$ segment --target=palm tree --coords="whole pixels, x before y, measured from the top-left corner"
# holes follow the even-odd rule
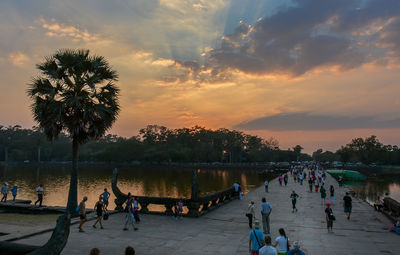
[[[110,66],[104,57],[89,55],[89,50],[79,50],[65,49],[45,58],[44,62],[37,65],[41,75],[34,78],[27,92],[33,103],[31,107],[34,119],[44,131],[50,141],[56,139],[61,132],[67,133],[72,140],[72,164],[70,186],[68,197],[67,212],[74,214],[77,203],[77,184],[78,176],[77,167],[79,146],[91,139],[97,139],[103,136],[115,121],[120,109],[118,102],[119,89],[115,85],[118,75]]]

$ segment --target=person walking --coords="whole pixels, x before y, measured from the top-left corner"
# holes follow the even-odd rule
[[[263,246],[264,235],[262,231],[260,230],[259,229],[260,225],[259,221],[255,221],[254,224],[254,229],[250,231],[249,240],[249,251],[251,255],[259,255],[259,251],[262,246]]]
[[[0,201],[3,202],[7,202],[8,188],[8,183],[6,182],[2,185],[1,189],[1,193],[3,196],[1,200]]]
[[[316,178],[314,182],[315,190],[315,192],[318,192],[319,186],[319,182],[317,178]]]
[[[296,212],[298,211],[296,207],[297,197],[299,197],[299,195],[295,193],[295,190],[293,190],[290,196],[292,203],[292,212],[293,214],[296,210]]]
[[[277,250],[272,245],[271,237],[269,236],[265,236],[264,242],[265,244],[259,251],[259,255],[277,255]]]
[[[37,187],[36,191],[38,196],[38,200],[36,202],[35,200],[35,204],[36,206],[38,202],[39,203],[39,207],[41,207],[42,206],[43,198],[44,191],[43,184],[41,184]]]
[[[325,216],[326,214],[327,227],[328,233],[333,233],[333,221],[335,220],[335,216],[334,216],[332,208],[329,206],[332,205],[328,202],[326,203]]]
[[[13,201],[17,200],[16,199],[16,198],[18,191],[18,186],[16,185],[14,185],[13,188],[10,189],[11,193],[13,197]]]
[[[348,192],[346,192],[346,194],[343,198],[343,203],[344,211],[347,216],[347,219],[350,220],[350,216],[352,211],[352,201],[351,197],[350,197]]]
[[[103,212],[105,209],[105,205],[103,201],[103,196],[100,196],[98,201],[96,203],[94,207],[94,211],[95,210],[97,215],[97,219],[93,226],[93,228],[96,228],[97,223],[99,223],[101,229],[105,229],[104,228],[102,224],[102,220]]]
[[[284,178],[284,183],[286,187],[288,183],[288,175],[289,174],[285,173]]]
[[[275,243],[273,246],[275,247],[279,246],[278,251],[278,255],[286,255],[288,251],[290,246],[289,242],[289,238],[287,237],[283,228],[280,228],[279,231],[280,236],[276,238]]]
[[[253,226],[253,224],[252,226],[253,220],[254,219],[255,221],[255,206],[254,201],[251,201],[249,205],[248,206],[246,214],[246,217],[248,217],[249,227],[251,230]]]
[[[300,243],[297,241],[293,243],[293,245],[294,249],[290,250],[287,254],[288,255],[307,255],[302,251],[300,249]]]
[[[263,225],[263,230],[264,234],[270,234],[270,213],[272,212],[272,208],[270,204],[267,202],[265,197],[262,198],[262,203],[260,207],[261,209],[261,214]]]
[[[108,209],[109,200],[110,194],[107,189],[108,188],[105,188],[103,193],[100,195],[103,197],[103,201],[105,209]]]
[[[325,202],[326,198],[326,191],[324,187],[324,185],[322,185],[320,189],[321,199],[321,204],[322,206]]]
[[[281,173],[279,176],[279,183],[281,187],[282,185],[283,177]]]
[[[86,204],[87,198],[85,195],[79,205],[79,210],[80,224],[78,228],[79,228],[79,232],[85,232],[82,228],[83,225],[86,221],[87,223],[86,208]]]
[[[335,203],[335,190],[333,185],[331,185],[330,187],[330,191],[329,189],[330,193],[329,201],[333,206]]]
[[[313,182],[312,177],[309,177],[308,183],[309,185],[309,189],[312,194]]]
[[[268,180],[265,180],[264,185],[266,194],[267,192],[268,194],[268,187],[269,183]]]
[[[135,223],[139,223],[140,222],[139,211],[139,207],[138,198],[136,197],[134,197],[133,204],[133,211],[135,222]]]
[[[123,230],[128,230],[128,224],[130,223],[133,227],[135,231],[139,229],[134,224],[133,204],[132,197],[131,198],[131,193],[128,193],[128,197],[126,201],[125,202],[125,209],[127,213],[125,221],[125,224]]]
[[[303,173],[300,173],[299,177],[300,183],[300,185],[303,185],[303,180],[304,176]]]
[[[176,222],[178,219],[179,213],[179,209],[178,204],[176,201],[172,208],[173,212],[173,217],[175,220]]]
[[[182,200],[179,200],[178,204],[179,210],[179,216],[181,220],[183,217],[183,204]]]

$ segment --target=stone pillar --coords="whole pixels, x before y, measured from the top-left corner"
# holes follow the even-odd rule
[[[187,216],[192,217],[199,217],[200,215],[199,209],[201,205],[201,203],[199,202],[191,201],[187,206],[188,210],[189,210],[187,214]]]

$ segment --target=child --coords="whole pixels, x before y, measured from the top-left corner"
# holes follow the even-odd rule
[[[15,186],[9,190],[11,191],[13,197],[13,201],[15,201],[17,195],[18,189],[17,185],[13,185]]]

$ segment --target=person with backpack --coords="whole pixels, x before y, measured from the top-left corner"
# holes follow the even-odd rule
[[[330,204],[331,205],[328,201],[326,204],[327,208],[326,207],[325,212],[327,224],[328,233],[333,233],[333,221],[336,220],[335,216],[334,216],[332,208],[330,208]]]
[[[264,235],[262,231],[260,229],[259,231],[260,225],[259,221],[256,220],[254,223],[254,229],[250,231],[249,240],[249,251],[251,255],[259,255],[259,251],[260,249],[263,245]]]
[[[134,222],[133,203],[131,195],[131,193],[128,193],[128,196],[126,201],[125,202],[125,210],[127,213],[125,220],[125,224],[123,230],[128,230],[128,224],[130,223],[133,227],[135,231],[138,230],[138,229],[134,223]]]
[[[283,228],[280,228],[279,231],[280,236],[276,238],[275,243],[273,246],[275,247],[279,246],[278,253],[278,255],[287,255],[287,253],[289,250],[290,245],[289,242],[289,238],[287,237]]]
[[[300,249],[300,243],[296,241],[296,242],[293,243],[294,249],[290,250],[287,254],[288,255],[307,255],[302,251]]]

